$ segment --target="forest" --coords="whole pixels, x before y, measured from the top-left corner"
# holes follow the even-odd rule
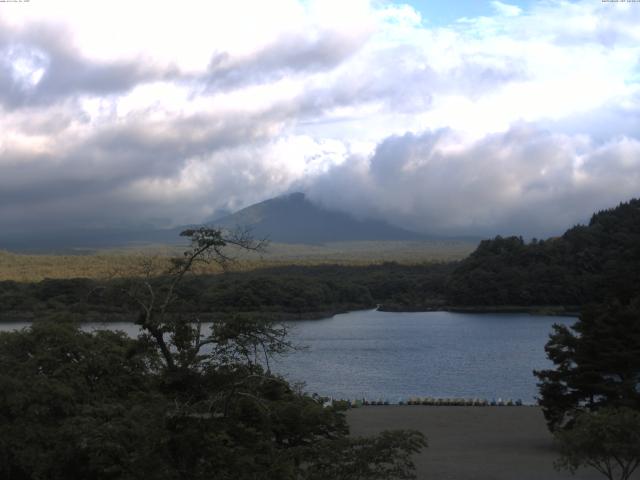
[[[447,281],[447,302],[456,305],[582,305],[593,302],[600,302],[612,297],[628,300],[638,292],[640,285],[640,200],[634,199],[615,208],[602,211],[593,215],[588,225],[578,225],[566,231],[562,236],[545,240],[532,239],[528,244],[520,237],[501,237],[481,242],[476,250],[456,267]]]
[[[205,316],[221,316],[238,312],[265,315],[275,319],[319,318],[339,312],[377,307],[397,311],[476,308],[480,310],[557,307],[561,311],[578,311],[582,305],[601,302],[613,297],[629,300],[640,288],[640,200],[633,200],[594,214],[588,224],[574,226],[559,237],[526,242],[522,237],[499,237],[482,241],[470,256],[460,262],[435,262],[412,265],[392,262],[362,266],[336,265],[292,265],[186,277],[180,287],[181,303],[175,311],[197,312]],[[105,281],[84,278],[52,279],[29,283],[10,281],[0,282],[0,318],[6,320],[31,318],[68,313],[84,320],[131,319],[136,306],[121,300],[115,301],[114,295],[132,279],[123,276]]]
[[[258,313],[280,319],[318,318],[344,311],[373,308],[378,304],[399,305],[403,308],[431,307],[444,304],[445,280],[454,268],[453,264],[404,265],[393,263],[364,266],[345,266],[333,265],[276,267],[245,272],[231,272],[215,275],[188,276],[180,287],[181,305],[175,309],[205,314],[222,315],[235,312]],[[114,295],[131,280],[124,278],[104,282],[90,279],[48,279],[35,283],[8,281],[0,282],[0,315],[5,319],[28,318],[32,316],[55,315],[65,311],[82,319],[129,319],[135,310],[135,306],[122,300],[114,301]]]

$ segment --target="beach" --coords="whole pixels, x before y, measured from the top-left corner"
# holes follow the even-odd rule
[[[583,469],[572,475],[567,471],[554,470],[553,463],[557,456],[551,435],[548,431],[540,407],[485,407],[405,406],[390,405],[386,406],[368,406],[349,410],[346,415],[353,435],[370,435],[384,430],[403,429],[416,429],[427,435],[428,447],[415,457],[418,479],[423,480],[559,480],[566,479],[593,480],[606,478],[592,469]],[[640,479],[640,473],[636,471],[632,479]]]

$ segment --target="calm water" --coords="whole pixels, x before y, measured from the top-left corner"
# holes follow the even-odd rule
[[[309,345],[309,350],[296,353],[279,362],[278,368],[292,381],[306,381],[306,390],[340,398],[387,399],[394,402],[413,396],[520,399],[532,404],[537,394],[536,381],[531,370],[549,367],[550,363],[545,356],[544,347],[553,323],[573,324],[575,319],[563,317],[547,317],[522,314],[460,314],[445,312],[398,313],[369,311],[360,311],[336,316],[327,320],[297,322],[291,326],[291,336],[297,344]]]
[[[521,399],[528,403],[534,403],[537,392],[532,370],[550,366],[543,350],[553,323],[571,324],[576,320],[564,317],[547,317],[522,314],[460,314],[445,312],[398,313],[371,311],[357,311],[322,320],[289,322],[290,337],[296,345],[308,347],[277,360],[273,368],[294,382],[306,382],[305,390],[339,398],[385,399],[394,402],[414,396]],[[114,323],[108,327],[123,330],[132,335],[137,334],[137,326],[129,323]],[[0,330],[23,328],[27,323],[0,323]],[[86,324],[87,329],[101,328],[101,324]]]

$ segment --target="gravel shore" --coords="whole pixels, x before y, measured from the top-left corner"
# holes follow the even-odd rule
[[[557,457],[552,438],[546,427],[541,410],[537,407],[449,407],[419,406],[368,406],[348,411],[347,416],[353,435],[370,435],[384,430],[401,429],[417,429],[427,436],[429,447],[421,452],[415,459],[419,480],[428,480],[597,480],[606,478],[594,470],[586,469],[578,472],[573,476],[567,471],[556,471],[552,464]],[[636,472],[632,479],[640,479],[640,472]]]

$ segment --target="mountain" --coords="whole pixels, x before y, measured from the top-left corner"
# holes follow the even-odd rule
[[[418,240],[425,239],[420,234],[401,229],[382,221],[370,220],[359,220],[345,213],[324,209],[312,203],[301,193],[294,193],[254,204],[233,214],[221,212],[223,216],[206,223],[219,227],[229,228],[248,227],[255,238],[268,238],[273,242],[288,243],[319,244],[329,242],[347,241]],[[55,228],[31,234],[0,231],[0,248],[17,251],[42,253],[57,252],[72,252],[76,249],[92,249],[154,244],[184,244],[185,240],[180,237],[180,232],[195,225],[185,225],[167,229],[160,229],[149,226],[130,228],[105,227],[101,228]]]
[[[357,241],[420,240],[425,238],[421,235],[392,225],[383,221],[367,219],[361,220],[342,212],[325,209],[309,201],[303,193],[293,193],[264,201],[245,208],[231,215],[216,219],[212,223],[217,226],[226,228],[249,227],[254,238],[268,237],[272,242],[314,244],[344,241]]]

